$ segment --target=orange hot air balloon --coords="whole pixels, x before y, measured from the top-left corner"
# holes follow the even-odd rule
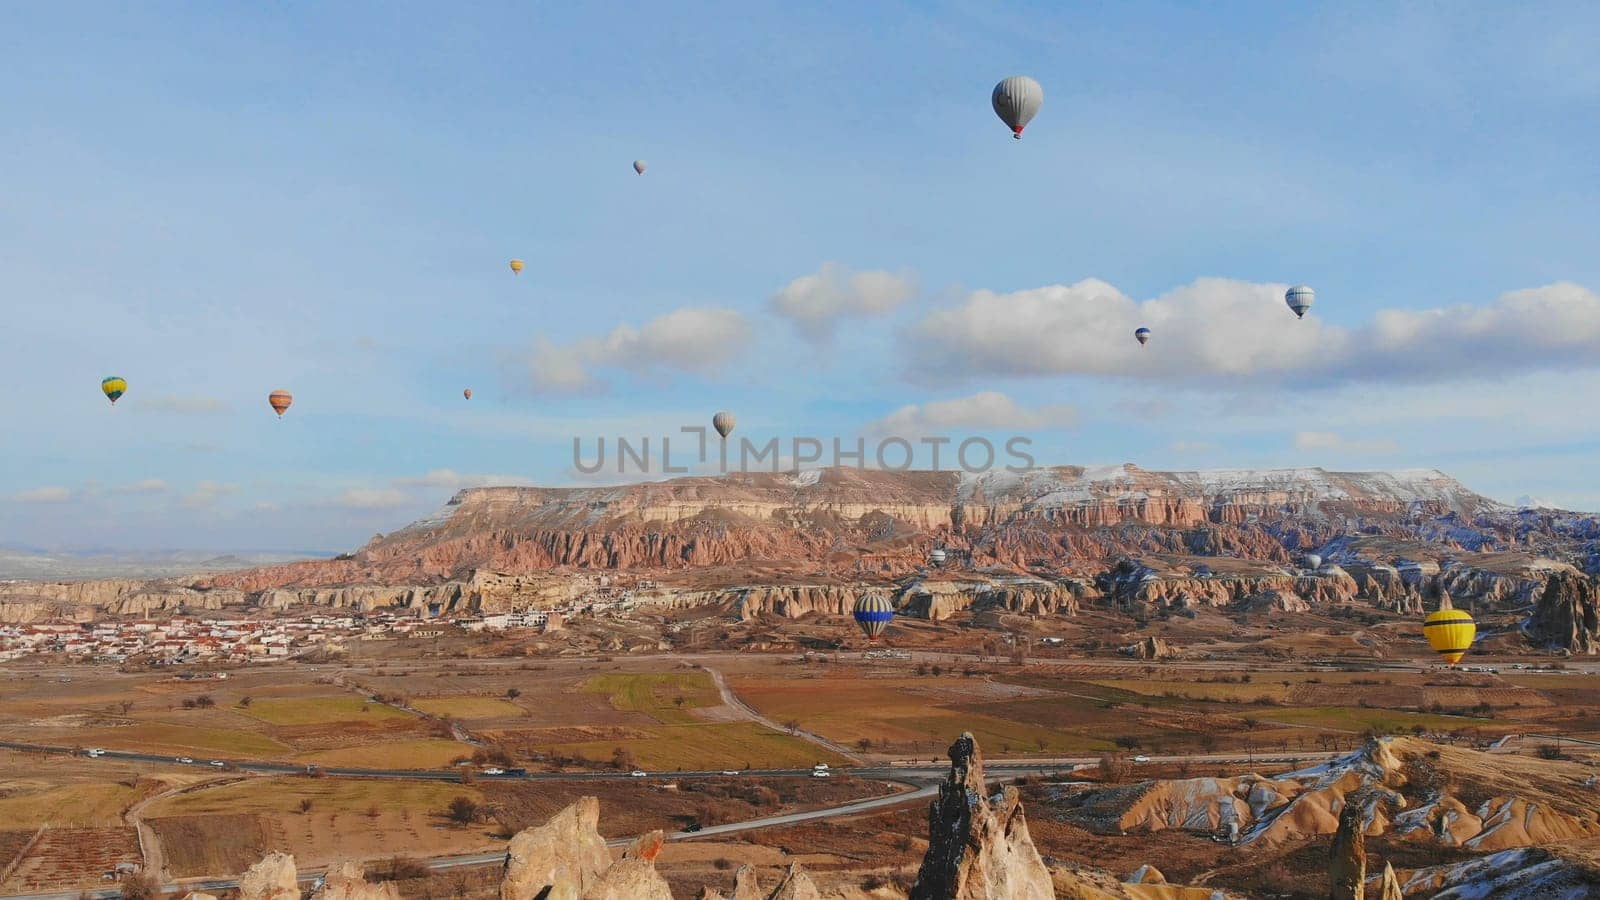
[[[470,400],[474,392],[469,388],[463,390],[463,394],[464,398]]]
[[[279,389],[272,391],[269,395],[268,400],[269,404],[276,413],[281,418],[293,403],[293,395],[287,390]]]

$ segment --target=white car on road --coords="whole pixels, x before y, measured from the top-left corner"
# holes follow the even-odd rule
[[[812,777],[817,778],[827,778],[832,775],[829,771],[822,769],[815,769],[812,773]]]
[[[496,767],[491,767],[483,770],[483,774],[489,776],[498,776],[504,774],[504,769]]]
[[[96,758],[104,756],[106,752],[103,748],[92,748],[87,751],[87,757]]]
[[[191,757],[183,756],[175,759],[176,762],[182,764],[194,764],[195,760]]]
[[[1146,755],[1138,755],[1133,757],[1133,762],[1138,763],[1147,763],[1151,762],[1151,758]]]
[[[819,771],[825,771],[830,768],[828,764],[820,762],[814,765],[813,769]]]
[[[720,775],[727,776],[737,776],[741,773],[735,770],[723,770]]]
[[[225,768],[226,763],[220,760],[211,760],[209,763],[210,766],[218,768]]]
[[[647,777],[647,773],[642,770],[634,770],[630,772],[630,777],[638,778]]]

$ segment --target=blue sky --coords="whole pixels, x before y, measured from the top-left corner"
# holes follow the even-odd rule
[[[1600,140],[1600,10],[1585,4],[1231,4],[1219,11],[1179,5],[793,4],[543,6],[327,5],[1,6],[0,263],[8,324],[0,336],[6,423],[0,435],[0,544],[342,550],[440,505],[460,485],[501,480],[571,484],[573,436],[669,434],[724,407],[740,413],[740,435],[1029,434],[1041,463],[1133,462],[1152,468],[1319,465],[1344,469],[1437,467],[1492,495],[1600,509],[1591,463],[1600,435],[1581,399],[1600,390],[1600,233],[1593,149]],[[991,85],[1014,72],[1038,78],[1047,102],[1021,142],[988,109]],[[1317,287],[1315,312],[1299,323],[1276,300],[1295,281]],[[127,377],[129,393],[113,410],[97,392],[106,374]],[[277,386],[295,391],[295,408],[279,423],[264,399]],[[1137,354],[1126,325],[1152,325],[1156,340]]]

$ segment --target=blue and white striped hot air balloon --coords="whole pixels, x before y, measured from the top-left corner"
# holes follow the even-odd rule
[[[1151,336],[1151,330],[1147,327],[1140,327],[1135,330],[1134,335],[1139,344],[1143,345],[1147,344]]]
[[[1315,302],[1315,291],[1308,285],[1297,285],[1286,291],[1285,300],[1288,307],[1296,314],[1298,318],[1302,318]]]
[[[886,629],[894,616],[893,608],[887,597],[877,593],[868,593],[857,600],[854,607],[853,616],[858,625],[871,642],[876,642]]]

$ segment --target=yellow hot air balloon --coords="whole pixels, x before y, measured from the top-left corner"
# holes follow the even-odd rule
[[[103,379],[101,386],[103,392],[113,405],[125,392],[128,386],[124,378],[114,376]]]
[[[525,265],[522,259],[511,259],[509,265],[514,274],[519,274],[524,270]]]
[[[293,396],[288,390],[279,389],[271,392],[268,398],[269,404],[281,419],[284,414],[289,408],[293,401]]]
[[[1424,633],[1431,648],[1450,665],[1456,665],[1469,649],[1476,634],[1476,626],[1470,614],[1463,610],[1454,609],[1446,598],[1441,604],[1441,608],[1426,617],[1423,627]]]

